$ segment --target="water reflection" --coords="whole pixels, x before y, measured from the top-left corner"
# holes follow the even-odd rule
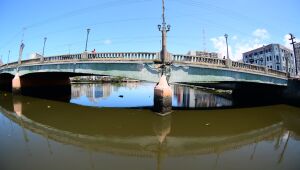
[[[190,169],[207,169],[220,168],[257,169],[263,165],[266,169],[291,169],[299,167],[299,161],[300,143],[299,139],[300,108],[283,105],[243,109],[174,111],[173,115],[166,117],[157,117],[150,110],[128,109],[116,109],[87,107],[54,101],[45,100],[28,97],[5,95],[1,92],[0,103],[1,121],[8,121],[13,122],[16,132],[12,143],[10,138],[3,137],[11,126],[4,124],[0,127],[1,143],[0,148],[3,154],[0,154],[0,160],[4,160],[3,155],[9,154],[11,159],[15,158],[25,150],[31,157],[36,159],[43,164],[43,169],[63,166],[61,159],[68,163],[72,158],[76,160],[72,169],[87,169],[82,166],[88,163],[91,168],[118,169],[182,169],[184,164],[189,164]],[[22,166],[28,165],[28,161],[32,163],[30,169],[35,169],[36,165],[31,158],[24,156],[18,164]],[[10,165],[9,161],[2,165],[13,167],[18,165]],[[16,147],[26,147],[18,150],[12,149]],[[117,168],[115,164],[124,165]],[[22,168],[9,168],[13,170]],[[24,141],[25,145],[19,142]],[[65,155],[73,155],[70,157]]]
[[[92,106],[107,107],[149,107],[153,106],[153,91],[155,84],[151,83],[145,83],[129,83],[113,84],[109,83],[97,84],[72,84],[72,92],[71,103],[81,104],[86,105]],[[173,90],[173,107],[188,108],[208,108],[232,106],[232,101],[229,94],[225,94],[223,95],[211,93],[195,87],[193,88],[186,86],[175,84],[171,86]]]
[[[210,108],[219,107],[232,106],[232,101],[229,99],[222,96],[207,92],[204,91],[196,88],[197,87],[191,88],[187,86],[179,85],[174,85],[173,88],[174,95],[173,95],[175,102],[176,100],[175,106],[179,107],[192,108]]]

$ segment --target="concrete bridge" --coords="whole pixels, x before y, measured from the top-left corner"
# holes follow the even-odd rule
[[[55,75],[55,78],[59,79],[59,77],[70,77],[80,75],[102,75],[119,76],[148,81],[157,83],[163,70],[160,63],[160,53],[143,52],[129,53],[123,52],[125,53],[98,53],[94,54],[88,53],[64,55],[45,57],[34,59],[19,61],[0,66],[0,79],[2,86],[5,79],[11,78],[17,74],[17,73],[26,85],[25,79],[32,78],[43,78],[43,75]],[[259,66],[230,61],[214,58],[209,58],[196,56],[180,55],[171,54],[172,64],[165,71],[169,80],[169,83],[192,83],[215,82],[247,82],[267,84],[282,86],[287,86],[287,77],[286,73]]]
[[[26,91],[26,89],[30,91],[44,91],[53,87],[61,87],[70,85],[70,77],[84,75],[101,75],[118,76],[153,82],[158,82],[162,74],[166,75],[168,83],[184,83],[199,84],[218,83],[240,85],[249,89],[251,83],[253,85],[253,89],[257,90],[257,85],[265,87],[265,89],[270,89],[267,87],[274,87],[285,88],[288,84],[288,78],[286,73],[266,68],[261,66],[253,65],[222,59],[186,55],[168,54],[171,62],[167,64],[161,62],[161,53],[147,52],[126,52],[104,53],[93,53],[83,52],[85,53],[60,55],[47,57],[40,56],[39,58],[9,63],[0,67],[0,88],[16,91]]]

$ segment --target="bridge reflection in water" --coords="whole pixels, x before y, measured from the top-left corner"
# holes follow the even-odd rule
[[[135,83],[132,82],[128,83],[115,84],[113,86],[111,83],[93,84],[72,84],[71,97],[71,103],[81,104],[86,105],[92,106],[107,107],[149,107],[153,106],[153,91],[150,89],[153,89],[155,85],[154,83],[149,83],[141,82]],[[220,94],[216,94],[210,93],[202,89],[197,88],[193,88],[177,84],[173,84],[171,87],[173,92],[172,103],[174,108],[206,108],[223,107],[232,106],[233,104],[230,94],[226,93]],[[122,96],[119,99],[120,94]],[[84,100],[86,102],[81,102]],[[138,98],[138,100],[134,99]]]
[[[1,93],[0,103],[1,135],[0,155],[1,165],[10,169],[21,169],[25,167],[32,169],[59,169],[59,167],[78,169],[166,169],[182,169],[188,165],[190,169],[210,169],[219,168],[256,169],[263,166],[267,169],[288,169],[299,167],[299,151],[299,139],[300,131],[299,125],[300,115],[299,108],[283,105],[242,109],[176,111],[171,116],[161,117],[153,115],[151,111],[138,109],[118,109],[86,107],[67,103],[38,99],[29,97],[13,96],[7,93]],[[16,164],[11,164],[5,159],[18,160]]]

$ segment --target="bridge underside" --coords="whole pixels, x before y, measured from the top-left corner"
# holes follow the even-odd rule
[[[250,82],[233,82],[227,81],[229,82],[222,82],[200,83],[184,83],[187,84],[199,86],[210,88],[228,90],[232,90],[232,97],[235,105],[242,106],[249,106],[255,104],[263,103],[265,104],[280,103],[284,102],[284,98],[281,96],[284,96],[284,93],[287,88],[286,86],[281,86],[269,84],[256,83]]]
[[[12,80],[14,77],[14,75],[6,73],[2,74],[0,74],[0,90],[9,91],[13,90],[12,89]]]

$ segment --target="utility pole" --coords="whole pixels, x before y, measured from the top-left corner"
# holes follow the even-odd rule
[[[44,53],[46,41],[47,41],[47,37],[44,37],[44,41],[43,48],[42,56],[44,57]]]
[[[89,33],[91,29],[88,28],[87,31],[86,43],[85,47],[85,51],[87,51],[87,47],[88,41]]]
[[[3,65],[3,59],[2,61],[3,56],[1,54],[0,65],[0,66]]]
[[[289,33],[291,34],[289,34],[291,38],[289,40],[293,41],[289,44],[292,44],[293,46],[293,52],[295,60],[296,75],[297,77],[298,73],[297,60],[295,50],[295,43],[297,43],[293,40],[296,38],[292,35],[294,34]]]
[[[23,28],[22,39],[21,40],[19,52],[19,58],[18,62],[19,66],[21,63],[23,50],[25,46],[24,42],[23,44],[24,35],[26,28]]]
[[[206,42],[205,29],[202,30],[203,38],[202,36],[203,40],[203,52],[206,52]]]
[[[265,45],[263,45],[264,59],[264,66],[267,67],[267,61],[265,53]]]
[[[158,25],[159,32],[160,30],[162,34],[162,43],[161,56],[161,60],[163,64],[169,64],[170,60],[169,53],[168,55],[167,48],[167,32],[171,31],[170,30],[170,25],[166,25],[165,18],[165,5],[164,0],[162,0],[162,25]]]
[[[10,49],[8,52],[7,65],[8,66],[10,54]]]
[[[227,60],[229,60],[229,56],[228,45],[228,34],[225,34],[224,36],[226,40],[227,54]]]

